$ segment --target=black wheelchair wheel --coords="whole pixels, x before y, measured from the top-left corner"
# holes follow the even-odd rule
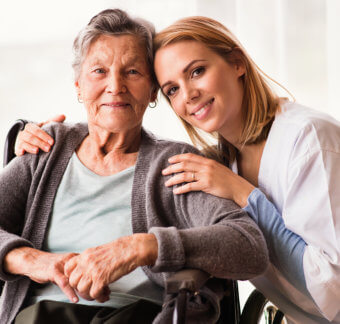
[[[284,317],[284,314],[279,310],[277,310],[277,311],[274,318],[273,324],[281,324]]]
[[[254,290],[248,298],[242,312],[240,320],[240,324],[257,324],[259,321],[262,315],[264,308],[265,305],[268,301],[263,294],[256,290]]]
[[[240,320],[240,324],[256,324],[260,323],[261,319],[265,319],[265,324],[281,324],[284,318],[284,314],[273,305],[269,301],[263,294],[256,290],[254,290],[248,298],[242,312]]]

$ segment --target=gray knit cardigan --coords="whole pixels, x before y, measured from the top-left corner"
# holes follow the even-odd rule
[[[132,192],[131,206],[133,233],[145,232],[154,233],[158,241],[158,257],[154,267],[142,267],[148,277],[159,285],[163,285],[167,272],[172,272],[182,268],[200,268],[217,277],[236,279],[248,279],[263,273],[268,263],[268,256],[265,241],[260,231],[253,221],[236,205],[231,201],[200,192],[194,192],[175,196],[170,188],[165,187],[164,183],[168,177],[162,176],[161,170],[168,165],[168,158],[176,154],[191,152],[198,153],[191,145],[158,139],[148,132],[142,129],[142,139],[135,170]],[[29,246],[38,249],[42,248],[48,222],[56,193],[70,157],[89,132],[86,124],[69,125],[65,124],[52,124],[45,128],[55,139],[55,144],[49,153],[42,152],[37,155],[25,155],[12,161],[0,174],[0,258],[1,264],[5,255],[12,249],[21,246]],[[6,281],[0,303],[0,323],[11,323],[24,304],[31,281],[26,277],[9,275],[0,266],[0,279]]]

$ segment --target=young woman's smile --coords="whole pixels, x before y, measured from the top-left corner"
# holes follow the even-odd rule
[[[231,64],[227,63],[222,57],[211,50],[202,43],[194,41],[180,41],[166,46],[157,51],[155,57],[155,71],[163,93],[166,95],[170,102],[172,107],[178,115],[191,124],[202,129],[207,132],[212,132],[217,131],[226,135],[231,134],[239,133],[242,126],[242,112],[241,112],[243,92],[243,87],[241,77],[245,73],[245,69],[243,65]]]

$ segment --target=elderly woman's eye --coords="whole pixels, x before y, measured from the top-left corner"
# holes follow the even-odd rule
[[[105,70],[102,68],[98,68],[93,71],[96,73],[101,74],[105,73]]]
[[[135,69],[130,69],[129,71],[128,69],[128,74],[130,74],[134,75],[140,73]]]
[[[197,76],[201,74],[205,71],[205,68],[203,67],[199,67],[195,69],[192,71],[192,77],[193,77]]]

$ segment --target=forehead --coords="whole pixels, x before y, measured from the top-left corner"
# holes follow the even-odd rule
[[[163,68],[168,67],[171,65],[173,70],[174,67],[181,68],[190,62],[194,60],[210,60],[214,61],[220,58],[217,54],[204,44],[200,42],[193,40],[186,40],[168,44],[156,51],[155,58],[155,71],[159,73],[163,71]]]
[[[101,35],[90,45],[89,49],[85,58],[85,61],[117,61],[126,62],[133,61],[139,63],[147,64],[146,50],[139,38],[133,35],[119,35],[115,36],[109,35]]]
[[[155,55],[155,71],[158,79],[162,79],[158,81],[163,81],[164,78],[168,78],[172,76],[172,74],[182,73],[187,65],[194,61],[203,61],[216,62],[220,60],[220,57],[203,43],[193,40],[185,40],[166,45],[158,50]]]

